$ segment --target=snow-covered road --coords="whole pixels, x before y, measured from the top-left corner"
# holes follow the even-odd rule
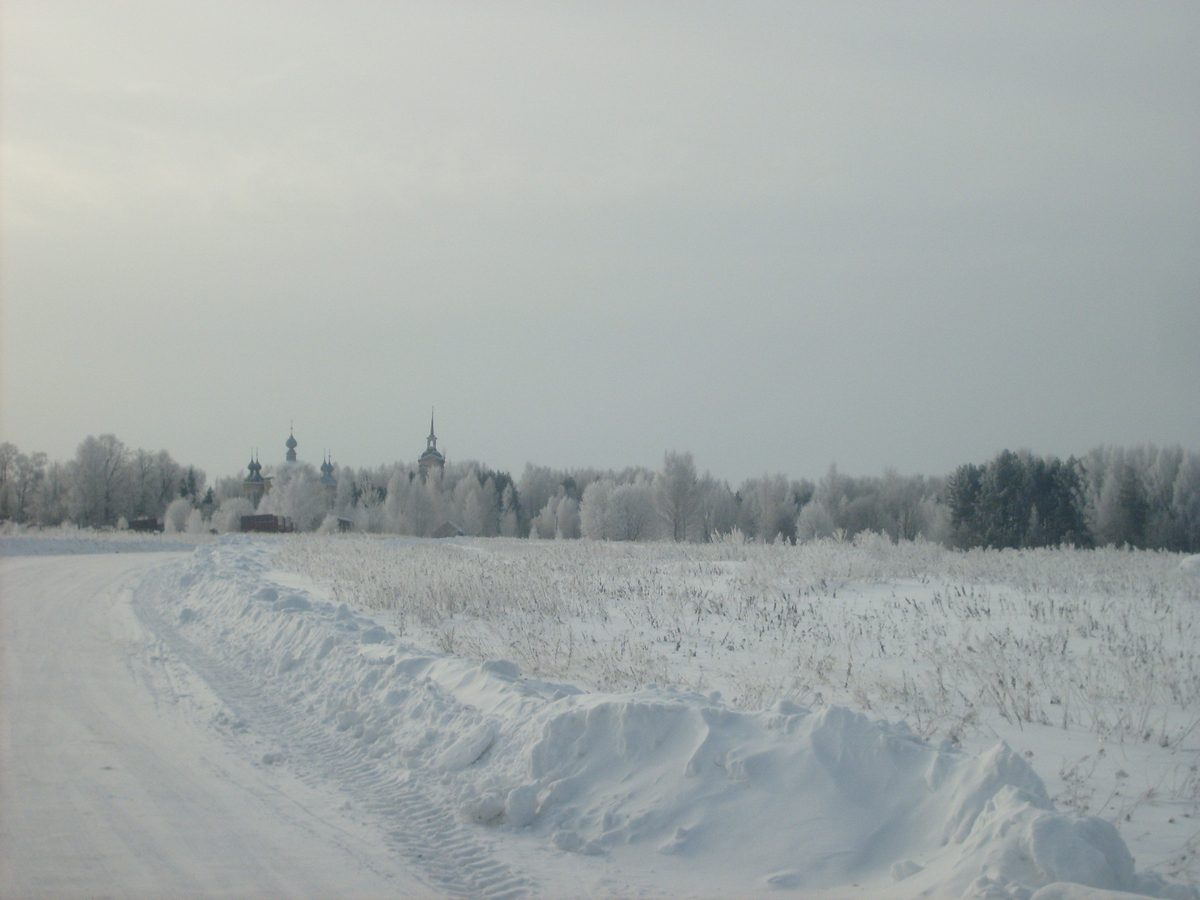
[[[0,896],[5,898],[140,897],[426,897],[430,890],[405,872],[377,834],[339,812],[335,797],[305,784],[280,767],[260,766],[230,746],[218,731],[200,726],[189,710],[206,703],[207,688],[141,627],[130,606],[127,584],[142,571],[175,558],[176,554],[120,554],[0,558],[3,676],[0,680],[0,737],[3,747],[0,816]]]

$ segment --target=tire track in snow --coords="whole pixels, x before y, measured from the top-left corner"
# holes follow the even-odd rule
[[[253,678],[233,664],[214,657],[182,635],[168,616],[135,595],[131,603],[138,617],[160,642],[156,654],[175,657],[205,680],[214,693],[249,732],[276,746],[296,774],[308,784],[332,782],[359,809],[374,818],[392,849],[436,891],[466,900],[517,900],[538,892],[532,878],[493,858],[487,848],[456,815],[415,783],[415,778],[400,775],[333,734],[314,716],[294,711],[276,697],[261,680]]]

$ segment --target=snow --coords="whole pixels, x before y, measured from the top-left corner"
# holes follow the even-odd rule
[[[3,666],[0,694],[0,897],[24,900],[106,897],[143,898],[257,897],[293,898],[433,896],[426,886],[396,868],[383,841],[341,812],[326,791],[315,790],[276,767],[268,770],[243,754],[231,753],[220,731],[196,712],[219,703],[206,684],[178,660],[132,612],[130,586],[143,572],[170,559],[159,553],[79,554],[0,559]]]
[[[262,827],[244,840],[310,859],[332,852],[329,879],[342,878],[346,852],[324,851],[285,829],[300,821],[294,810],[275,826],[283,801],[263,802],[262,783],[322,810],[322,820],[357,836],[374,872],[392,876],[391,894],[479,897],[641,896],[650,897],[951,897],[1065,900],[1122,896],[1198,897],[1195,888],[1138,868],[1122,835],[1109,819],[1059,807],[1027,756],[1001,740],[976,749],[924,738],[903,721],[891,721],[847,703],[775,701],[764,709],[727,701],[715,690],[688,687],[690,677],[618,689],[527,672],[514,658],[457,656],[438,648],[438,635],[402,618],[344,601],[336,588],[280,567],[280,547],[299,546],[272,538],[229,536],[166,563],[147,556],[123,567],[104,558],[76,572],[94,585],[133,571],[128,591],[95,595],[125,637],[109,643],[129,654],[145,651],[174,682],[166,712],[162,687],[149,704],[131,686],[102,705],[132,733],[158,736],[174,760],[218,759]],[[34,560],[4,560],[7,648],[10,580],[28,577],[29,593],[70,569]],[[1068,732],[1029,723],[1034,759],[1053,759]],[[76,650],[97,625],[82,614],[44,639]],[[30,854],[40,826],[34,801],[28,800],[9,818]],[[5,826],[5,883],[26,887],[47,873],[9,864],[16,853]],[[37,703],[51,703],[39,686],[10,713],[6,686],[5,717],[38,722]],[[520,564],[504,542],[477,542],[460,548]],[[243,851],[222,846],[205,852],[231,853],[230,868],[253,883]],[[317,895],[315,877],[298,873],[283,893]],[[195,846],[223,821],[215,812],[196,820]],[[185,773],[199,791],[213,791],[211,770]],[[8,753],[28,764],[31,743],[14,742]],[[416,553],[422,542],[392,542],[390,554]],[[372,888],[351,878],[343,894]],[[20,616],[35,617],[32,600],[20,604]],[[63,604],[82,600],[62,587]]]

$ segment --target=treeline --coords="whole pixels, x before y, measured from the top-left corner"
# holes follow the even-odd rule
[[[1014,453],[1006,450],[985,465],[967,464],[959,467],[947,482],[945,497],[950,510],[954,544],[961,547],[983,546],[1001,548],[1052,546],[1063,544],[1091,546],[1093,539],[1085,518],[1086,476],[1082,463],[1072,457],[1065,462],[1055,458],[1046,459]]]
[[[519,479],[472,461],[453,463],[425,477],[414,462],[370,469],[334,468],[332,485],[307,462],[266,468],[273,484],[256,511],[284,516],[300,531],[335,530],[343,519],[356,531],[423,536],[448,533],[551,539],[710,541],[728,533],[763,542],[850,538],[861,532],[878,532],[898,541],[921,538],[963,548],[1112,545],[1200,552],[1200,454],[1150,446],[1132,449],[1099,448],[1083,457],[1064,460],[1005,450],[987,463],[962,465],[947,478],[898,475],[851,477],[833,467],[816,483],[766,473],[735,486],[697,470],[691,453],[667,452],[660,469],[563,469],[527,464]],[[87,438],[69,463],[48,463],[44,454],[22,454],[11,444],[0,445],[0,517],[28,523],[119,527],[123,521],[154,516],[164,520],[169,531],[237,531],[241,516],[255,510],[240,476],[220,478],[207,489],[204,472],[177,464],[166,451],[129,450],[112,435]]]
[[[167,451],[132,450],[112,434],[87,437],[79,446],[73,460],[52,463],[43,452],[24,453],[11,443],[0,444],[0,518],[20,523],[54,526],[68,522],[85,527],[115,527],[130,520],[151,517],[161,518],[172,502],[182,499],[184,508],[194,506],[205,496],[205,472],[176,462]]]
[[[1022,547],[1052,546],[1066,543],[1078,546],[1109,545],[1200,552],[1200,454],[1186,453],[1181,449],[1147,446],[1130,450],[1117,447],[1098,448],[1082,459],[1060,460],[1004,451],[986,465],[961,465],[946,483],[946,501],[951,514],[952,542],[955,546]]]

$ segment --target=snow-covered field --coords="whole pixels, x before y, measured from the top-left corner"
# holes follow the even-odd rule
[[[75,558],[4,559],[5,733],[4,896],[88,896],[38,886],[55,871],[61,888],[76,858],[55,866],[44,833],[63,826],[37,804],[48,785],[72,782],[68,812],[112,777],[103,770],[53,778],[55,770],[93,764],[95,749],[30,761],[39,731],[73,716],[120,744],[119,733],[154,736],[199,794],[175,799],[193,823],[174,843],[230,859],[221,877],[160,882],[198,894],[326,896],[330,880],[350,895],[513,897],[1105,897],[1095,889],[1195,898],[1200,815],[1200,575],[1194,558],[1110,550],[959,553],[921,544],[676,545],[480,540],[431,541],[355,536],[226,537],[180,557]],[[139,803],[168,820],[173,801],[155,806],[129,786],[127,801],[99,801],[98,833],[135,848]],[[133,676],[83,704],[61,678],[84,671],[84,647],[98,660],[102,644]],[[257,841],[279,859],[330,857],[324,882],[298,864],[285,885],[272,864],[250,865]],[[131,884],[116,865],[95,892],[153,895],[144,872]],[[222,810],[235,814],[241,841],[215,841]],[[134,756],[115,749],[114,770],[136,769]],[[39,590],[74,599],[43,604]],[[154,780],[172,767],[145,765]]]

